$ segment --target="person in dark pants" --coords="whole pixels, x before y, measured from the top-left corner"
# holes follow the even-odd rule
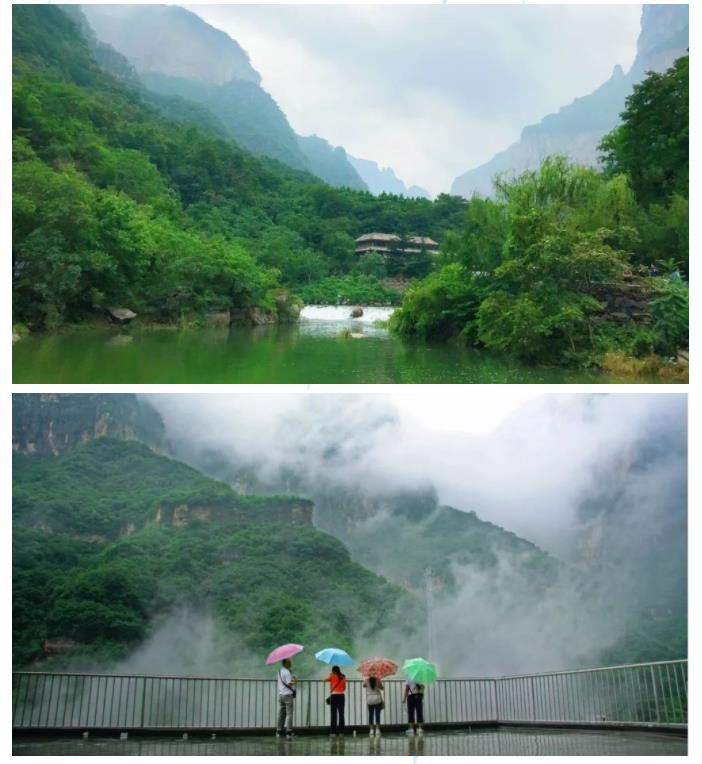
[[[423,735],[423,730],[421,725],[424,723],[423,714],[423,702],[424,686],[420,684],[407,680],[405,684],[403,698],[403,703],[407,703],[408,717],[408,721],[409,727],[406,734]]]
[[[346,677],[337,665],[332,667],[332,673],[324,680],[330,682],[330,694],[329,698],[331,709],[331,727],[330,734],[333,735],[343,734],[345,727],[345,701]]]

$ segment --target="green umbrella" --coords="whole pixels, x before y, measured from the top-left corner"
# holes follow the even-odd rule
[[[407,674],[412,681],[421,684],[427,684],[436,680],[437,676],[437,669],[435,665],[428,661],[422,658],[413,658],[405,661],[402,667],[402,671]]]

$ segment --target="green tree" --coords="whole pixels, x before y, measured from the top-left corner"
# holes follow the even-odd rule
[[[681,348],[687,348],[689,344],[689,292],[687,284],[681,281],[667,280],[659,295],[649,303],[654,319],[654,329],[660,338],[661,350],[667,353],[674,353]]]
[[[642,82],[635,86],[631,95],[627,98],[625,111],[621,114],[622,123],[605,137],[600,145],[604,167],[612,174],[625,173],[629,176],[637,199],[644,205],[668,200],[674,193],[687,198],[689,177],[689,56],[682,56],[663,74],[650,72]]]
[[[386,274],[386,266],[385,257],[380,253],[373,251],[363,253],[359,258],[358,263],[358,269],[362,274],[373,276],[376,278],[383,278]]]

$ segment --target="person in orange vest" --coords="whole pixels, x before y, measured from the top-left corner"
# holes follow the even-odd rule
[[[331,728],[330,732],[331,736],[342,734],[345,728],[345,703],[346,677],[341,671],[339,666],[334,665],[329,676],[324,681],[330,681],[330,696],[326,699],[331,708]]]

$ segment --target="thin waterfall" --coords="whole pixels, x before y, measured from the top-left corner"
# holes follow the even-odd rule
[[[427,567],[424,572],[425,586],[425,595],[427,614],[427,658],[434,663],[436,660],[436,637],[435,624],[433,614],[434,605],[433,596],[433,574],[431,568]]]

